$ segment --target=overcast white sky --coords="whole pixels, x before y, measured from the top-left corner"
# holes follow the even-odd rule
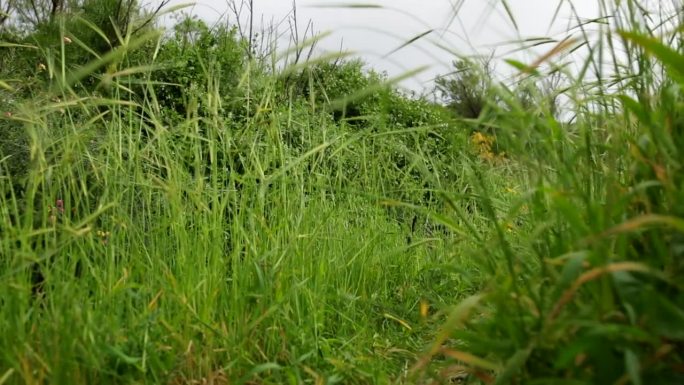
[[[332,33],[319,44],[319,48],[338,52],[342,43],[345,50],[356,52],[375,69],[388,72],[390,76],[395,76],[424,65],[431,66],[428,70],[403,83],[406,87],[418,90],[431,85],[431,81],[437,74],[449,72],[450,63],[454,58],[453,52],[460,54],[469,54],[475,51],[487,53],[495,49],[498,56],[529,60],[535,55],[551,49],[552,45],[540,47],[535,52],[528,52],[526,57],[508,53],[520,44],[505,45],[515,39],[546,36],[557,38],[564,38],[568,25],[576,25],[569,0],[507,0],[519,27],[517,33],[499,0],[297,0],[299,24],[302,30],[308,20],[312,20],[317,31]],[[292,8],[292,0],[254,0],[256,20],[280,21],[287,17]],[[233,23],[235,18],[228,11],[228,0],[197,0],[194,6],[185,9],[208,21],[214,21],[222,17]],[[593,18],[598,16],[598,2],[594,0],[573,0],[573,6],[581,18]],[[412,45],[386,56],[390,52],[408,40],[430,29],[435,31]],[[345,4],[368,4],[381,5],[382,9],[330,7]],[[559,3],[563,4],[553,26],[551,23]],[[189,3],[187,0],[173,0],[173,4]],[[505,70],[506,64],[497,64],[499,71]],[[289,28],[286,22],[281,27],[284,31]]]

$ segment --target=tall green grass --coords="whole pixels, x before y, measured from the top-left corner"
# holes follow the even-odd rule
[[[43,92],[3,104],[2,130],[16,137],[0,164],[0,383],[244,383],[359,383],[415,383],[450,380],[446,366],[470,373],[473,382],[504,384],[668,384],[681,382],[683,310],[680,262],[683,253],[682,138],[682,11],[674,1],[672,14],[647,15],[639,2],[601,3],[605,18],[575,28],[575,45],[561,45],[533,65],[511,62],[521,69],[520,84],[496,84],[487,94],[491,98],[480,118],[426,127],[390,127],[379,117],[373,129],[359,130],[348,120],[335,121],[325,108],[278,96],[275,80],[257,71],[260,63],[248,65],[240,80],[253,113],[241,121],[221,113],[220,76],[210,64],[202,67],[209,81],[193,92],[186,117],[170,125],[156,97],[157,85],[144,75],[157,66],[126,69],[126,53],[154,37],[128,38],[112,53],[72,70],[66,52],[45,58],[53,77]],[[568,121],[556,119],[542,92],[533,86],[557,71],[562,74]],[[491,133],[506,155],[493,162],[479,158],[465,137],[472,131]],[[119,71],[109,74],[106,97],[77,90],[76,82],[113,63]],[[588,54],[579,74],[555,65],[563,52],[581,46]],[[331,102],[341,104],[381,89],[376,87]],[[0,86],[11,91],[21,86],[22,79],[5,79]],[[522,103],[516,92],[527,86],[534,103]],[[426,143],[439,139],[443,152],[432,152]],[[133,97],[128,90],[140,90],[144,98]],[[17,158],[27,165],[18,173]]]
[[[0,201],[0,305],[3,311],[0,320],[0,383],[337,383],[385,383],[399,377],[423,346],[428,326],[418,309],[420,301],[431,301],[435,307],[451,302],[454,289],[471,290],[471,277],[462,277],[453,270],[462,260],[447,235],[438,238],[410,227],[410,212],[395,204],[381,204],[415,179],[386,161],[400,154],[409,159],[422,151],[421,129],[387,134],[391,127],[355,133],[347,123],[336,123],[323,108],[320,112],[294,99],[275,105],[275,82],[256,71],[243,73],[241,87],[254,87],[250,117],[239,123],[219,112],[218,75],[206,64],[208,83],[190,99],[186,118],[170,126],[155,96],[156,83],[143,82],[142,99],[128,90],[141,90],[137,74],[157,67],[125,69],[127,51],[146,42],[128,37],[113,53],[71,70],[68,55],[44,60],[55,65],[51,86],[34,96],[3,105],[10,112],[0,124],[16,137],[3,159]],[[76,81],[114,62],[119,72],[108,74],[106,98],[75,89]],[[10,91],[21,86],[20,79],[6,80]]]
[[[513,178],[521,185],[521,194],[510,205],[500,206],[494,181],[479,174],[475,188],[493,234],[479,252],[494,266],[486,289],[458,305],[431,347],[414,368],[416,373],[434,357],[445,356],[468,364],[474,374],[486,383],[563,384],[669,384],[681,382],[683,306],[682,283],[682,186],[682,64],[684,60],[682,41],[683,11],[679,3],[611,2],[601,2],[601,19],[587,22],[577,18],[577,27],[567,33],[575,40],[561,40],[537,61],[528,65],[510,60],[520,71],[518,86],[501,85],[494,88],[488,111],[472,124],[492,131],[521,169]],[[561,92],[571,102],[565,107],[570,119],[563,123],[554,118],[542,92],[532,91],[534,103],[521,103],[515,94],[519,86],[535,85],[560,72],[565,82]],[[579,73],[565,68],[564,52],[585,52]],[[511,233],[506,226],[514,218],[520,226]],[[481,227],[472,229],[472,238],[480,238]],[[443,196],[454,196],[448,189]]]

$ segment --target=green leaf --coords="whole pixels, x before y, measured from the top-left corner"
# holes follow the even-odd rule
[[[684,84],[684,55],[660,42],[660,41],[652,37],[643,35],[637,33],[625,31],[620,31],[619,33],[623,38],[636,44],[661,61],[669,71],[671,76],[679,82]]]
[[[33,45],[19,44],[3,42],[0,42],[0,48],[21,48],[38,49],[38,47]]]
[[[141,361],[142,363],[142,358],[129,356],[130,355],[125,354],[122,350],[115,346],[109,346],[108,348],[109,350],[112,354],[120,359],[127,364],[134,366],[137,366]]]
[[[276,363],[265,363],[256,366],[249,371],[245,376],[240,379],[237,383],[241,384],[245,383],[251,379],[252,379],[254,375],[265,372],[270,371],[278,371],[282,369],[282,367]]]
[[[602,322],[592,322],[586,323],[582,322],[578,322],[575,324],[587,327],[586,334],[591,337],[594,338],[600,337],[600,339],[617,340],[626,340],[644,342],[648,342],[652,339],[651,335],[640,328],[627,325],[612,323],[607,324]]]
[[[194,2],[189,2],[185,3],[177,4],[176,5],[165,8],[162,11],[155,15],[158,19],[159,17],[164,15],[173,13],[184,8],[195,6],[198,3]]]
[[[498,375],[494,384],[497,385],[510,384],[513,378],[525,364],[533,350],[533,346],[527,347],[529,348],[519,350],[509,359],[503,371]]]
[[[566,197],[563,192],[556,192],[552,197],[556,211],[563,215],[564,219],[571,225],[570,227],[576,232],[582,234],[587,234],[589,230],[585,219],[582,215],[581,207],[576,203]]]
[[[625,351],[625,364],[629,378],[634,385],[642,385],[641,373],[641,369],[639,359],[637,355],[633,351],[629,349]]]
[[[619,95],[618,97],[622,103],[624,107],[635,115],[639,120],[642,124],[650,125],[651,117],[649,113],[643,105],[637,101],[630,97],[625,95]]]
[[[504,7],[505,11],[512,23],[516,31],[520,31],[519,30],[518,24],[510,6],[508,2],[509,1],[503,0],[502,3]]]
[[[684,310],[672,302],[662,294],[654,292],[650,292],[651,301],[649,301],[650,307],[651,305],[649,314],[650,322],[660,335],[666,338],[680,341],[684,340]]]
[[[417,35],[402,44],[398,47],[392,50],[383,56],[383,58],[386,58],[392,54],[410,45],[424,37],[428,35],[434,31],[434,29],[430,29]]]
[[[14,373],[16,371],[12,368],[11,368],[5,372],[0,378],[0,385],[1,385],[5,384]]]
[[[10,91],[14,91],[14,89],[7,83],[1,80],[0,81],[0,88],[6,89],[6,90]]]
[[[513,59],[504,59],[505,62],[521,72],[528,72],[529,70],[529,66],[517,60]],[[539,74],[537,70],[536,69],[532,69],[534,74],[537,75]]]
[[[566,258],[569,260],[564,264],[563,268],[558,286],[559,289],[565,289],[569,287],[579,276],[583,271],[583,265],[588,255],[587,250],[578,252],[563,256],[558,258]]]
[[[436,336],[430,352],[432,356],[437,353],[445,342],[449,339],[455,329],[459,328],[466,320],[470,318],[472,311],[478,306],[484,297],[482,294],[478,294],[469,297],[460,302],[450,313],[440,332]]]
[[[71,74],[68,81],[69,84],[74,84],[79,81],[88,76],[100,68],[105,66],[115,61],[120,60],[129,52],[143,45],[147,41],[155,38],[159,36],[159,31],[152,31],[140,36],[140,38],[130,42],[126,45],[120,46],[101,57],[92,61],[81,68],[77,71]]]
[[[575,361],[576,357],[580,354],[585,354],[593,349],[594,346],[600,343],[599,338],[586,338],[586,336],[582,336],[580,337],[574,337],[568,345],[564,345],[558,346],[553,366],[557,370],[567,370],[576,366]]]

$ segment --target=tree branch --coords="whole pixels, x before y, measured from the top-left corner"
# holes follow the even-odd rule
[[[147,26],[154,20],[164,6],[165,7],[172,0],[162,0],[158,7],[154,10],[146,20],[131,33],[131,35],[134,35],[141,30]],[[131,0],[129,4],[129,13],[130,15],[130,10],[132,7],[133,1]]]
[[[4,24],[7,19],[9,18],[11,10],[13,4],[13,0],[8,0],[5,6],[3,8],[2,1],[0,0],[0,27]]]

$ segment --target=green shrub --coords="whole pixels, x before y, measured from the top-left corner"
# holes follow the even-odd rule
[[[235,29],[222,26],[217,26],[211,29],[202,21],[196,18],[186,17],[175,25],[173,34],[162,41],[155,62],[159,69],[153,72],[150,80],[157,84],[154,89],[157,100],[164,113],[164,119],[176,120],[186,118],[193,109],[206,117],[209,106],[198,104],[201,96],[208,92],[218,95],[222,114],[235,113],[239,115],[246,115],[247,97],[238,85],[245,69],[244,42],[240,42]],[[145,57],[137,59],[145,63]]]
[[[473,59],[464,58],[453,62],[453,73],[439,77],[436,81],[436,91],[438,92],[448,108],[458,117],[469,119],[474,119],[478,118],[492,100],[493,93],[490,92],[493,74],[493,69],[490,60],[484,59],[479,62]]]
[[[319,108],[329,108],[332,102],[342,102],[332,110],[336,120],[346,119],[360,125],[365,125],[365,121],[371,118],[370,113],[379,108],[380,98],[378,91],[357,99],[355,96],[371,87],[379,85],[384,79],[381,75],[373,71],[366,71],[364,62],[358,59],[345,61],[341,60],[319,63],[308,66],[302,71],[294,76],[285,78],[285,85],[297,96],[309,101]],[[349,102],[343,102],[346,98],[354,99]]]

